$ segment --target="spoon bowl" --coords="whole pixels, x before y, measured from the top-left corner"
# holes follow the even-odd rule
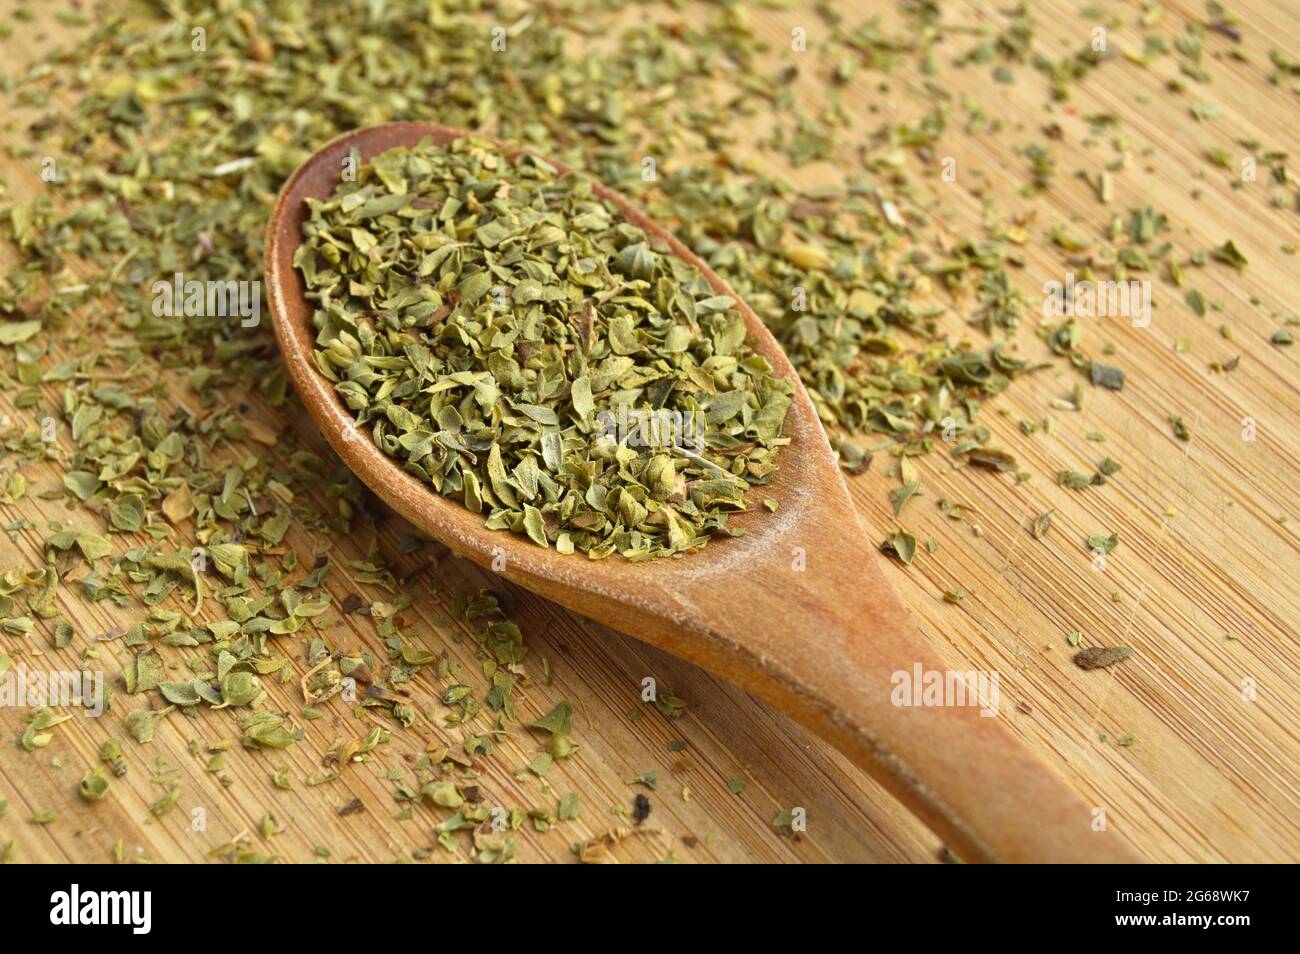
[[[757,315],[697,256],[618,194],[594,182],[595,195],[619,207],[624,217],[698,269],[718,294],[734,297],[748,328],[750,346],[797,387],[782,434],[789,439],[770,483],[749,493],[777,501],[775,513],[756,507],[729,522],[746,532],[683,557],[633,562],[614,556],[599,561],[540,547],[521,535],[486,529],[482,518],[418,480],[355,428],[351,414],[313,363],[315,331],[303,280],[292,264],[306,214],[305,199],[331,196],[353,149],[363,162],[394,147],[411,147],[424,140],[444,146],[467,132],[425,123],[399,121],[342,134],[312,155],[285,183],[275,205],[266,237],[266,286],[275,333],[295,389],[332,447],[362,482],[408,521],[463,556],[551,600],[715,672],[776,706],[827,739],[898,797],[966,861],[1135,861],[1118,834],[1092,831],[1092,810],[1022,746],[997,718],[982,717],[980,706],[912,707],[894,705],[895,673],[944,672],[942,662],[914,626],[880,570],[875,549],[865,537],[816,411],[787,357]]]

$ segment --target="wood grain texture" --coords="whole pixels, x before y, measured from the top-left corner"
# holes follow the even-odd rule
[[[1287,861],[1300,855],[1298,592],[1294,521],[1299,403],[1296,351],[1269,346],[1277,309],[1292,316],[1295,259],[1279,249],[1297,238],[1295,210],[1273,207],[1263,181],[1235,190],[1204,160],[1205,147],[1258,138],[1264,148],[1299,154],[1295,98],[1262,79],[1269,48],[1300,51],[1300,14],[1279,4],[1240,3],[1247,67],[1216,56],[1228,43],[1207,41],[1213,83],[1202,94],[1223,106],[1222,119],[1197,125],[1185,109],[1192,98],[1163,91],[1177,65],[1109,63],[1076,88],[1068,109],[1046,113],[1043,78],[1023,65],[1013,86],[991,84],[986,67],[944,75],[952,89],[969,88],[1009,128],[1000,136],[967,136],[951,123],[942,150],[957,160],[957,181],[941,181],[938,166],[921,190],[953,237],[977,232],[985,196],[1006,216],[1038,206],[1035,236],[1057,220],[1096,231],[1114,211],[1149,203],[1170,215],[1175,244],[1186,253],[1235,239],[1252,264],[1241,274],[1220,266],[1198,270],[1193,283],[1224,310],[1197,319],[1173,288],[1157,282],[1155,320],[1145,329],[1114,318],[1087,324],[1090,351],[1112,342],[1130,384],[1120,393],[1090,389],[1083,414],[1058,413],[1055,434],[1022,435],[1016,422],[1043,416],[1077,379],[1063,364],[1031,376],[985,407],[984,421],[1035,477],[1026,484],[952,465],[942,452],[918,461],[928,496],[908,505],[907,528],[940,544],[937,553],[885,571],[938,657],[953,669],[1000,672],[1003,723],[1155,861]],[[582,793],[583,816],[558,832],[519,834],[523,860],[570,860],[570,844],[622,823],[608,808],[631,802],[630,776],[654,768],[660,778],[648,835],[615,850],[620,860],[745,861],[935,860],[939,841],[884,791],[795,724],[696,668],[514,587],[518,617],[534,656],[550,658],[554,684],[543,685],[537,665],[519,714],[534,719],[563,697],[575,703],[578,753],[541,780],[516,772],[534,758],[536,741],[516,732],[483,767],[482,788],[505,805],[548,804],[566,790]],[[378,774],[423,751],[421,737],[396,732],[381,762],[350,768],[339,783],[305,788],[334,736],[367,731],[340,707],[285,754],[234,753],[219,785],[186,744],[235,736],[234,719],[172,717],[149,750],[185,785],[177,811],[156,820],[148,807],[164,790],[150,782],[153,766],[138,758],[105,802],[86,808],[75,787],[107,734],[122,735],[119,717],[65,722],[49,748],[30,755],[6,742],[0,750],[0,843],[14,839],[18,860],[101,861],[120,837],[133,857],[198,861],[270,812],[287,825],[267,846],[287,860],[309,860],[319,844],[336,860],[389,860],[428,847],[431,813],[398,823],[390,784]],[[469,563],[447,556],[420,580],[434,580],[409,612],[430,647],[445,648],[469,670],[475,659],[446,617],[449,591],[496,582]],[[1112,158],[1104,136],[1091,147],[1084,116],[1105,110],[1121,115],[1136,158],[1116,179],[1116,201],[1107,208],[1072,173]],[[861,73],[842,97],[863,130],[919,112],[901,81],[920,79],[906,70],[881,95],[874,74]],[[1017,197],[1028,167],[1013,147],[1042,138],[1040,125],[1061,125],[1058,177],[1038,204]],[[1091,27],[1070,3],[1034,4],[1041,26],[1035,46],[1055,57],[1082,46]],[[879,466],[850,485],[859,516],[874,537],[898,526],[885,495],[895,481]],[[1094,642],[1131,644],[1135,656],[1116,669],[1084,673],[1070,663],[1065,633],[1078,629]],[[1104,489],[1076,494],[1051,483],[1056,470],[1088,468],[1104,452],[1126,464]],[[60,605],[82,639],[136,619],[64,594]],[[252,417],[320,452],[325,445],[303,411],[278,412],[250,397]],[[66,30],[42,6],[37,29],[4,44],[5,63],[17,69]],[[687,716],[671,722],[639,702],[640,681],[648,675],[689,701]],[[1033,241],[1017,283],[1029,292],[1062,277],[1060,258]],[[756,39],[788,47],[791,27],[817,23],[796,11],[751,13]],[[30,496],[0,515],[89,526],[94,518]],[[0,536],[0,568],[40,563],[40,535],[23,531],[15,542]],[[1103,574],[1093,572],[1083,539],[1096,531],[1119,531],[1122,541]],[[37,166],[4,158],[0,171],[17,197],[41,190]],[[808,808],[808,832],[784,837],[769,824],[779,810],[797,805]],[[419,562],[397,555],[400,520],[379,526],[381,546],[401,573]],[[948,22],[1001,24],[1003,15],[972,5],[953,5]],[[42,631],[22,643],[0,635],[1,646],[59,659]],[[835,181],[829,168],[814,163],[790,174],[803,187]],[[338,564],[364,556],[364,533],[335,542]],[[1053,531],[1041,542],[1027,534],[1027,521],[1055,507]],[[330,591],[379,597],[342,571],[330,577]],[[931,503],[942,496],[968,505],[972,516],[950,521]],[[1179,412],[1194,430],[1186,445],[1171,436],[1166,415]],[[36,491],[58,486],[55,468],[24,470]],[[286,540],[312,559],[322,540],[294,529]],[[800,99],[815,105],[824,96],[807,69],[798,81]],[[379,648],[374,628],[348,620],[356,644]],[[283,765],[298,782],[292,793],[275,790],[268,777]],[[99,643],[111,674],[128,660],[123,648]],[[1213,374],[1207,363],[1238,354],[1242,363],[1231,374]],[[0,709],[6,738],[22,731],[18,712]],[[27,816],[47,807],[60,815],[50,826],[28,825]],[[1201,7],[1168,2],[1173,27]],[[0,392],[0,415],[34,417]],[[1026,327],[1019,335],[1024,355],[1045,352]],[[942,591],[959,586],[969,594],[958,606],[943,602]],[[340,817],[336,809],[355,797],[366,810]],[[1258,439],[1242,441],[1244,417],[1257,421]],[[195,808],[205,810],[206,831],[190,830]],[[297,708],[296,689],[283,688],[283,707]],[[653,14],[669,21],[690,17],[690,9]],[[167,377],[178,401],[187,402],[181,381]],[[748,781],[740,796],[726,788],[734,777]],[[882,11],[882,28],[898,27],[893,11]],[[1090,430],[1106,434],[1104,446],[1084,440]],[[960,329],[961,303],[944,326]],[[1180,337],[1194,342],[1186,354],[1172,348]]]

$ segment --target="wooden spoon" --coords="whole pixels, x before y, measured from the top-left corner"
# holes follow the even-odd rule
[[[480,565],[492,567],[529,590],[711,670],[759,696],[814,730],[879,780],[966,861],[1104,862],[1137,860],[1117,834],[1093,830],[1094,811],[1013,738],[1000,719],[980,716],[980,703],[944,707],[904,707],[892,703],[894,673],[944,672],[943,664],[917,630],[879,569],[875,547],[864,536],[835,458],[806,391],[800,385],[783,429],[790,439],[771,484],[751,491],[751,498],[775,498],[776,513],[758,508],[735,519],[746,535],[712,542],[702,551],[683,558],[631,563],[617,556],[598,561],[541,548],[520,535],[484,529],[482,518],[413,477],[358,432],[330,383],[314,369],[312,309],[292,260],[302,235],[306,198],[332,195],[352,149],[364,161],[395,146],[413,146],[424,137],[441,146],[467,133],[438,125],[411,122],[380,125],[347,133],[319,149],[292,176],[280,192],[267,232],[266,281],[274,328],[295,388],[330,444],[366,485],[414,525]],[[595,183],[595,193],[617,205],[629,221],[665,242],[675,254],[697,267],[719,294],[735,294],[705,263],[621,196]],[[799,381],[785,354],[757,316],[741,301],[752,345],[783,376]]]

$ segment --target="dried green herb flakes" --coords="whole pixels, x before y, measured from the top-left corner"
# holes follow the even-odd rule
[[[693,551],[727,529],[728,514],[748,508],[744,492],[772,474],[794,383],[774,377],[770,365],[746,345],[746,327],[732,297],[716,294],[703,276],[594,195],[589,181],[525,154],[511,159],[487,142],[463,138],[445,148],[426,145],[382,153],[326,201],[312,200],[296,262],[316,306],[317,365],[378,446],[439,492],[484,515],[487,527],[522,533],[539,545],[600,558],[616,552],[633,559]]]

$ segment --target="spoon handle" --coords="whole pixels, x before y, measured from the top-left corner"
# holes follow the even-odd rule
[[[1139,860],[1119,835],[1106,830],[1105,807],[1088,805],[1019,742],[993,711],[1006,704],[995,673],[973,674],[970,683],[959,685],[917,629],[882,574],[876,556],[855,526],[847,541],[841,523],[839,535],[825,535],[805,552],[803,570],[797,569],[798,554],[786,565],[785,553],[747,565],[743,576],[715,577],[683,589],[675,634],[662,633],[656,641],[750,690],[816,731],[879,781],[923,821],[963,860],[973,862],[1135,862]],[[936,698],[933,679],[942,683]]]

